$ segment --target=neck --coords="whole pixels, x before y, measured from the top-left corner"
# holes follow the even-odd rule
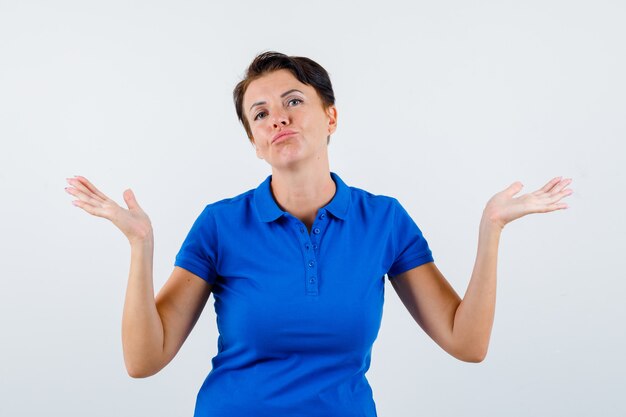
[[[307,226],[310,229],[318,210],[332,200],[336,190],[336,186],[330,175],[330,170],[327,162],[323,170],[318,166],[311,169],[287,170],[273,169],[272,173],[271,188],[274,198],[281,209],[288,212],[303,221]]]

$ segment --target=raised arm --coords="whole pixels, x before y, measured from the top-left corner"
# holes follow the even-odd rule
[[[573,190],[565,188],[571,183],[571,179],[564,179],[557,177],[548,182],[545,186],[534,192],[514,197],[522,189],[522,184],[517,182],[492,197],[485,206],[480,224],[477,254],[470,282],[462,300],[445,278],[432,262],[412,269],[396,276],[390,280],[399,297],[415,320],[434,341],[454,357],[467,362],[478,362],[483,361],[487,353],[495,313],[497,257],[500,236],[505,224],[531,213],[544,213],[567,208],[565,203],[560,202],[563,198],[571,194]]]
[[[154,239],[151,223],[147,215],[138,204],[131,190],[126,190],[123,197],[129,209],[124,209],[101,192],[84,177],[67,178],[67,182],[74,187],[67,187],[66,191],[77,198],[72,203],[92,215],[108,219],[123,232],[129,241],[131,249],[131,262],[122,320],[122,341],[125,364],[128,374],[133,377],[146,377],[155,374],[169,363],[178,351],[194,326],[210,294],[211,286],[199,277],[179,267],[175,267],[174,271],[155,299],[153,285],[153,261]]]

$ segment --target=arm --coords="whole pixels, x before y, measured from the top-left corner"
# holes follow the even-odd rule
[[[416,321],[432,339],[446,351],[458,359],[469,362],[481,362],[486,356],[493,323],[495,308],[497,257],[500,235],[506,224],[527,214],[534,213],[543,213],[566,208],[566,204],[558,202],[573,192],[566,188],[572,181],[555,178],[539,190],[516,198],[512,197],[521,190],[521,183],[515,183],[490,199],[485,208],[480,224],[477,255],[470,281],[463,299],[460,298],[432,261],[393,277],[390,281],[401,300]]]
[[[190,272],[177,267],[159,293],[155,300],[153,286],[153,254],[154,242],[152,226],[148,216],[138,204],[133,192],[129,189],[123,193],[128,209],[124,209],[104,194],[85,178],[81,176],[66,179],[72,187],[67,187],[65,191],[79,199],[71,202],[92,215],[108,219],[123,232],[128,239],[131,246],[131,262],[122,321],[122,340],[125,364],[129,375],[133,377],[145,377],[155,374],[170,362],[186,339],[198,318],[209,296],[212,287],[206,281]]]
[[[131,246],[131,265],[122,321],[122,338],[124,358],[128,374],[135,378],[142,378],[156,374],[172,360],[190,333],[198,319],[208,299],[212,287],[199,277],[183,268],[175,267],[170,277],[155,299],[153,290],[152,265],[153,244],[151,238],[143,242],[134,242]]]

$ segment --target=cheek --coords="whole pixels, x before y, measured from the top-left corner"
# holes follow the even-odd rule
[[[309,129],[310,130],[317,130],[318,127],[321,126],[322,120],[317,114],[312,114],[304,111],[297,115],[297,119],[301,126]]]
[[[327,118],[323,115],[319,115],[314,118],[311,118],[309,121],[310,125],[313,127],[316,132],[323,133],[327,133]]]
[[[262,121],[258,121],[251,125],[250,126],[250,132],[252,133],[253,137],[260,139],[266,135],[267,129],[267,124]]]

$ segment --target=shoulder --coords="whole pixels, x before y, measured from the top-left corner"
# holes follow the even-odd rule
[[[255,189],[250,189],[238,195],[231,197],[222,199],[211,203],[206,205],[206,209],[213,211],[220,211],[227,210],[243,205],[248,204],[253,197]]]
[[[397,199],[391,196],[380,194],[376,194],[366,190],[353,186],[349,186],[352,203],[357,209],[364,210],[373,210],[377,212],[384,211],[395,210],[395,207],[400,205]]]
[[[230,223],[242,220],[242,216],[246,216],[246,213],[250,213],[249,206],[253,196],[253,190],[249,190],[235,196],[218,200],[204,205],[202,209],[196,218],[195,222],[203,227],[208,227],[212,230],[216,228],[216,224],[224,222]]]
[[[390,227],[396,227],[400,224],[405,225],[414,221],[405,208],[396,197],[385,194],[377,194],[361,188],[353,186],[349,186],[351,197],[351,209],[352,215],[366,222],[379,221]]]
[[[202,212],[209,215],[218,216],[232,214],[239,211],[249,205],[253,199],[254,189],[252,189],[235,196],[222,199],[206,204]]]

